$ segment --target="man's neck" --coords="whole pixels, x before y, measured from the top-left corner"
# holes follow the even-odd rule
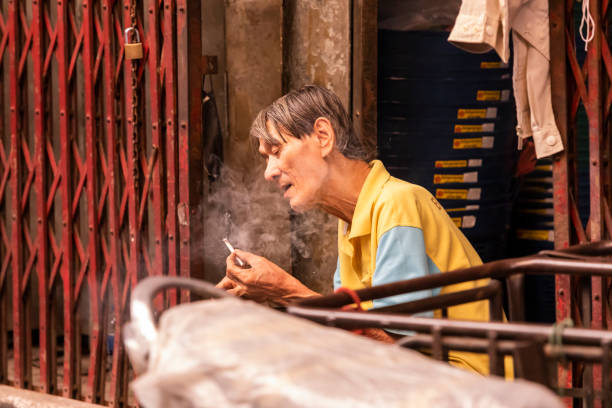
[[[330,169],[329,178],[325,185],[325,190],[322,195],[323,199],[319,206],[322,210],[335,216],[343,220],[348,223],[351,223],[353,216],[361,190],[370,171],[370,166],[365,161],[349,159],[339,154],[340,157],[334,158]]]

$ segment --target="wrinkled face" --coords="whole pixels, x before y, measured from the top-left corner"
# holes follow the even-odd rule
[[[266,167],[264,175],[266,180],[276,183],[283,193],[284,198],[288,200],[292,209],[298,212],[306,211],[316,206],[320,202],[321,190],[327,175],[327,165],[324,159],[317,137],[313,135],[299,139],[288,135],[283,134],[283,139],[273,127],[268,126],[268,130],[273,137],[279,141],[279,145],[271,145],[263,140],[259,139],[259,151],[266,161]]]

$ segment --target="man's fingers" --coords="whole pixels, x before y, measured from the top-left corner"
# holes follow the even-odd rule
[[[238,260],[238,255],[234,252],[229,255],[226,259],[226,269],[228,270],[233,269],[237,270],[238,269],[243,269],[243,268]],[[246,261],[244,259],[240,258],[242,260],[242,264],[249,268],[250,264]]]
[[[235,286],[234,288],[227,290],[227,293],[238,297],[242,297],[245,293],[245,291],[243,287],[239,286]]]
[[[258,257],[258,256],[249,252],[240,250],[241,249],[235,249],[235,250],[234,254],[238,256],[241,259],[250,265],[253,265],[253,263]]]
[[[245,286],[248,286],[247,282],[248,282],[249,275],[244,272],[249,270],[247,270],[243,269],[238,266],[234,266],[233,268],[229,268],[229,266],[227,270],[226,269],[227,277],[232,280],[238,284]]]
[[[215,286],[218,288],[226,290],[229,290],[237,286],[236,283],[226,276]]]
[[[226,274],[230,279],[239,284],[246,286],[252,271],[250,268],[243,268],[237,265],[235,261],[236,254],[233,253],[228,256],[226,260]]]

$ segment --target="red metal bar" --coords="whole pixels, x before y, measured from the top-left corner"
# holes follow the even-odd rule
[[[599,241],[602,237],[601,166],[600,144],[603,133],[602,129],[601,114],[602,102],[601,61],[602,51],[601,53],[600,5],[598,0],[590,0],[590,5],[595,23],[594,37],[587,54],[589,61],[588,101],[585,105],[589,119],[589,148],[590,170],[590,241]],[[597,278],[592,281],[592,328],[602,328],[601,312],[602,308],[602,294],[601,279]]]
[[[144,216],[146,211],[148,207],[148,198],[151,192],[151,186],[154,181],[152,181],[154,173],[157,163],[158,147],[154,143],[152,150],[151,158],[147,163],[146,161],[145,182],[142,191],[140,202],[138,217],[138,224],[143,229]],[[158,212],[154,215],[157,221],[153,223],[158,225],[157,219],[159,219],[162,213]],[[145,252],[143,252],[143,256],[147,256]],[[155,201],[154,197],[153,199],[154,203]],[[158,209],[161,211],[161,208]]]
[[[57,51],[58,71],[59,125],[61,148],[61,165],[59,171],[61,175],[61,196],[62,208],[61,212],[62,226],[62,261],[60,274],[62,278],[63,292],[64,359],[63,366],[63,374],[62,395],[69,398],[74,395],[75,373],[74,374],[75,356],[74,343],[75,343],[73,303],[74,271],[74,252],[72,204],[72,164],[73,160],[70,116],[70,100],[68,58],[68,29],[67,25],[68,7],[64,1],[57,1],[57,34],[58,38]]]
[[[48,70],[50,66],[51,59],[54,54],[54,51],[56,46],[57,34],[56,30],[52,32],[48,30],[51,37],[49,43],[47,52],[44,63],[43,73],[43,77],[46,78],[48,73]],[[45,21],[48,26],[50,25],[49,18],[46,11],[44,13],[45,17]]]
[[[1,313],[0,316],[0,383],[7,383],[8,381],[8,313]],[[2,274],[0,271],[0,307],[4,310],[8,310],[8,292],[2,282]],[[7,252],[9,251],[4,251],[5,260],[11,259]]]
[[[132,69],[134,64],[138,66],[140,60],[124,60],[123,66],[126,126],[127,164],[128,169],[127,176],[128,202],[129,242],[129,259],[127,263],[127,273],[128,279],[132,287],[136,286],[140,273],[140,229],[138,224],[139,180],[140,176],[139,155],[140,138],[139,137],[137,123],[133,123],[134,113],[138,114],[139,106],[133,106],[133,95],[134,91],[132,88],[133,81],[136,81],[136,87],[138,86],[137,79],[134,79]],[[132,25],[130,12],[131,8],[131,0],[123,0],[124,9],[123,16],[124,27],[129,27]]]
[[[32,27],[33,39],[32,54],[34,69],[34,123],[36,174],[37,218],[38,230],[38,254],[37,265],[39,316],[39,344],[40,390],[46,393],[54,393],[56,386],[56,376],[49,361],[49,357],[53,351],[51,347],[51,341],[49,328],[50,316],[50,305],[49,293],[47,289],[48,283],[49,262],[48,215],[46,206],[47,196],[47,135],[45,123],[45,107],[46,91],[43,72],[44,67],[43,36],[43,19],[44,9],[39,1],[33,1],[32,6]]]
[[[73,78],[75,68],[82,44],[83,35],[83,31],[77,32],[76,29],[76,24],[73,17],[72,13],[68,13],[69,21],[70,21],[73,33],[76,38],[76,42],[71,55],[70,64],[68,68],[68,77],[69,81],[72,81],[74,77]]]
[[[577,89],[579,95],[586,107],[588,103],[588,92],[585,83],[584,78],[577,59],[575,50],[572,46],[574,43],[568,31],[566,31],[566,46],[567,56],[574,78]],[[587,73],[591,70],[587,70]],[[589,62],[584,62],[587,64]],[[588,109],[587,112],[588,115]]]
[[[601,41],[602,55],[605,69],[608,79],[612,79],[612,55],[607,45],[606,40],[604,33],[601,33]],[[603,112],[608,112],[612,104],[612,90],[609,89],[607,93]]]
[[[153,166],[151,172],[147,172],[147,180],[152,183],[151,207],[153,236],[154,242],[152,268],[153,274],[162,275],[164,268],[163,242],[164,238],[164,216],[163,212],[164,202],[162,183],[162,160],[157,160],[163,142],[161,129],[162,111],[162,103],[160,89],[160,77],[159,72],[161,51],[159,41],[160,17],[159,0],[145,0],[145,7],[148,17],[148,26],[147,35],[148,53],[147,60],[149,71],[149,77],[150,125],[152,149],[150,161]],[[144,199],[141,205],[145,205]]]
[[[203,273],[202,257],[193,257],[191,253],[203,250],[195,247],[192,237],[199,236],[204,232],[200,229],[203,223],[201,219],[203,211],[199,206],[199,201],[203,195],[202,171],[201,166],[202,160],[201,87],[202,74],[201,63],[202,48],[201,43],[201,3],[196,1],[177,0],[177,14],[176,18],[177,42],[180,46],[177,50],[177,65],[178,117],[179,129],[178,133],[179,199],[178,213],[180,241],[179,272],[180,276],[204,278]],[[181,291],[181,299],[189,300],[189,292]]]
[[[89,237],[88,242],[88,275],[90,315],[90,360],[88,378],[88,393],[85,398],[90,402],[99,402],[103,397],[100,392],[100,382],[101,373],[105,368],[101,361],[101,304],[99,286],[101,280],[99,252],[99,240],[100,230],[98,220],[98,199],[97,195],[98,179],[98,145],[96,135],[95,117],[96,113],[95,93],[94,34],[93,0],[84,0],[82,4],[83,56],[82,54],[84,87],[86,157],[87,191],[87,209]]]
[[[594,36],[587,53],[587,57],[589,61],[588,72],[588,104],[585,100],[585,106],[589,120],[589,154],[590,172],[589,176],[590,184],[590,241],[598,241],[602,239],[601,165],[601,157],[600,146],[603,133],[602,126],[602,92],[601,65],[602,57],[601,44],[601,2],[597,0],[589,0],[590,8],[594,22]],[[602,277],[592,277],[591,282],[591,317],[590,328],[601,329],[603,325],[603,305],[602,301],[603,297]],[[593,365],[593,390],[601,390],[601,365]],[[600,406],[597,402],[594,406]]]
[[[18,78],[20,81],[23,74],[26,61],[27,61],[28,52],[31,45],[32,39],[32,30],[28,28],[26,18],[24,11],[20,8],[20,19],[23,27],[25,31],[24,33],[25,39],[20,59],[19,58]]]
[[[8,43],[9,32],[7,28],[7,24],[6,24],[4,19],[2,13],[0,13],[0,33],[2,34],[0,37],[0,60],[3,58],[4,52]]]
[[[164,30],[163,34],[164,44],[161,63],[164,68],[164,77],[166,132],[166,175],[167,209],[166,227],[168,238],[167,244],[168,258],[168,276],[178,276],[178,239],[177,210],[178,192],[177,175],[178,171],[177,160],[178,155],[176,142],[177,128],[177,107],[175,72],[176,51],[174,46],[176,37],[174,20],[175,10],[175,4],[173,0],[164,0]],[[170,306],[175,306],[178,302],[177,290],[170,290],[168,296]]]
[[[550,0],[549,5],[550,36],[551,80],[552,103],[557,125],[561,135],[566,151],[557,155],[553,161],[553,184],[555,249],[563,249],[569,247],[571,238],[570,218],[569,169],[567,150],[570,146],[568,134],[568,103],[566,41],[566,0]],[[556,320],[560,322],[571,316],[571,280],[569,275],[555,275]],[[572,369],[562,365],[558,365],[557,374],[560,386],[571,387],[572,383]],[[571,399],[565,399],[566,406],[571,406]]]
[[[0,259],[1,263],[0,274],[0,308],[5,311],[9,310],[8,288],[5,284],[6,275],[11,258],[11,250],[5,226],[5,217],[0,217]],[[8,318],[9,313],[0,313],[0,383],[8,383]],[[10,166],[7,159],[4,147],[4,142],[7,138],[6,129],[4,121],[4,115],[0,113],[0,162],[3,173],[2,180],[0,183],[0,203],[4,208],[8,208],[5,198],[4,193],[10,173]],[[8,42],[9,34],[1,9],[0,12],[0,61],[4,60],[4,51]],[[5,101],[4,96],[4,83],[3,78],[0,81],[0,100]]]
[[[187,47],[177,46],[177,106],[178,114],[177,118],[178,124],[178,193],[179,203],[177,207],[177,213],[179,221],[178,228],[179,269],[178,274],[183,277],[190,277],[190,253],[189,249],[190,229],[190,213],[188,205],[190,196],[189,181],[189,130],[188,126],[189,114],[189,101],[188,62]],[[176,0],[177,13],[176,18],[177,44],[187,44],[189,40],[186,10],[187,2],[183,0]],[[181,289],[181,301],[189,301],[190,293]]]
[[[21,104],[20,95],[21,91],[18,74],[19,48],[19,4],[11,1],[8,6],[9,58],[10,128],[11,149],[10,154],[11,177],[10,181],[11,193],[10,212],[11,222],[12,284],[13,328],[14,385],[20,388],[26,387],[26,358],[24,325],[25,321],[23,305],[21,295],[21,275],[23,268],[22,212],[21,207],[21,132],[20,114]]]
[[[575,200],[573,194],[570,193],[570,218],[579,243],[583,243],[587,242],[587,236],[584,227],[582,223],[577,205]]]
[[[102,8],[104,55],[104,68],[103,87],[105,95],[105,122],[109,187],[107,202],[107,217],[109,225],[109,256],[112,273],[111,280],[111,286],[113,305],[112,314],[116,322],[121,322],[122,310],[120,301],[122,289],[123,272],[120,268],[120,227],[118,211],[119,181],[121,174],[117,147],[119,136],[117,131],[114,99],[115,91],[115,72],[117,68],[115,58],[113,35],[114,30],[113,7],[115,2],[111,0],[102,0]],[[114,406],[120,402],[120,396],[124,394],[123,389],[125,385],[121,380],[123,378],[124,356],[123,342],[121,340],[121,325],[115,323],[112,365],[110,384],[110,396],[109,405]]]

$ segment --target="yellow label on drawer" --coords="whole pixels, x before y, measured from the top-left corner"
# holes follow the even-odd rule
[[[525,186],[521,187],[522,191],[529,192],[531,192],[543,194],[552,194],[554,189],[550,188],[542,187],[534,185],[523,185]]]
[[[445,209],[448,213],[461,211],[465,211],[466,209],[466,207],[460,207],[456,208],[447,208]]]
[[[517,238],[522,239],[530,240],[547,241],[554,241],[554,231],[550,230],[535,230],[521,229],[517,229],[516,234]]]
[[[535,183],[552,184],[553,182],[553,178],[551,177],[544,177],[540,178],[529,178],[525,181],[527,182],[530,183]]]
[[[494,142],[494,136],[483,136],[485,137],[473,138],[453,139],[453,150],[466,149],[477,149],[481,148],[485,149],[489,149],[493,148]]]
[[[487,116],[487,109],[458,109],[457,114],[457,119],[465,119],[482,118],[486,118]]]
[[[465,207],[451,208],[446,208],[445,210],[450,213],[450,212],[467,211],[474,211],[479,209],[479,205],[466,205]]]
[[[436,189],[436,193],[435,197],[438,199],[465,200],[468,198],[468,189]]]
[[[544,171],[552,171],[552,165],[550,164],[540,164],[542,165],[537,165],[535,166],[535,170]]]
[[[435,161],[435,168],[456,168],[467,167],[468,163],[467,160],[445,160],[443,161]]]
[[[454,150],[461,149],[467,149],[482,148],[483,146],[483,138],[468,138],[464,139],[454,139],[453,142],[453,148]]]
[[[554,216],[554,209],[552,208],[539,208],[541,209],[535,208],[524,208],[526,209],[520,208],[519,207],[518,212],[521,213],[536,214],[541,215],[545,215]]]
[[[501,91],[499,90],[478,90],[477,93],[476,100],[479,101],[499,101],[501,98]]]
[[[551,198],[535,199],[527,199],[523,200],[526,202],[533,203],[538,203],[542,204],[543,203],[547,204],[551,204],[554,202],[552,196]]]
[[[464,181],[464,175],[462,174],[434,174],[433,181],[434,184],[455,183],[463,183]]]
[[[483,69],[490,69],[503,68],[507,67],[507,64],[505,64],[500,61],[492,61],[486,62],[488,61],[482,61],[480,64],[480,68]]]
[[[455,225],[459,228],[461,227],[462,221],[462,217],[451,217],[451,219]]]
[[[483,125],[455,125],[454,128],[454,133],[471,133],[484,132],[483,127]]]

